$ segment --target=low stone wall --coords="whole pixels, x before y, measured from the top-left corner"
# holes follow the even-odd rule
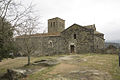
[[[119,49],[107,49],[106,48],[105,53],[110,54],[118,54],[119,53]]]
[[[118,50],[120,49],[112,45],[110,45],[105,49],[105,53],[112,54],[118,54],[120,50]]]

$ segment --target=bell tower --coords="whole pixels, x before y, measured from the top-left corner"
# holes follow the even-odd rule
[[[54,17],[56,18],[49,19],[48,22],[48,33],[55,33],[62,32],[65,28],[65,20],[61,19],[62,18]]]

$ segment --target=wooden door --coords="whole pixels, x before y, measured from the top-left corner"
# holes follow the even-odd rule
[[[70,46],[71,52],[72,53],[76,52],[75,51],[75,46],[73,45]]]

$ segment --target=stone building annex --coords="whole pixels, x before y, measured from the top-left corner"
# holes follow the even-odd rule
[[[96,52],[98,50],[103,50],[104,48],[104,43],[105,39],[104,38],[104,34],[97,31],[96,30],[95,24],[91,25],[83,26],[76,24],[71,25],[71,26],[66,29],[65,28],[65,20],[61,19],[57,17],[55,18],[49,19],[48,22],[48,33],[40,34],[34,34],[30,36],[33,38],[33,42],[35,38],[37,40],[34,42],[38,43],[35,45],[38,47],[36,51],[35,50],[35,54],[40,55],[54,54],[69,53],[87,53]],[[21,41],[22,37],[18,36],[17,38],[16,36],[16,41]]]

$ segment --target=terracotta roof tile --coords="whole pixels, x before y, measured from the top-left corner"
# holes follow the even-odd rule
[[[60,33],[35,33],[37,34],[32,34],[31,37],[39,37],[52,36],[60,36]],[[20,36],[15,37],[18,38],[24,38],[25,36],[29,36],[27,35],[22,35]]]

